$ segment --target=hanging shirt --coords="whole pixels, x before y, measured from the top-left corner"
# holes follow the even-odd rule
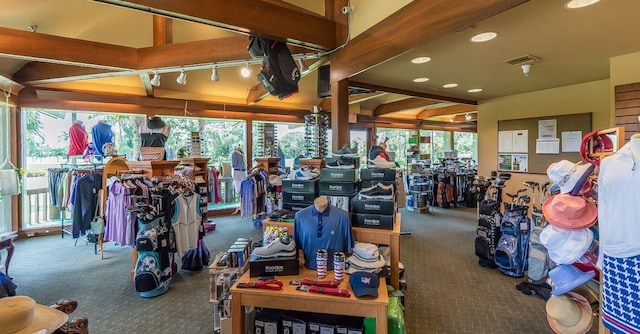
[[[108,142],[114,143],[114,135],[110,125],[100,120],[91,130],[92,140],[95,150],[95,154],[102,155],[104,153],[102,149],[104,144]]]
[[[598,262],[598,267],[602,268],[603,255],[619,258],[631,257],[640,255],[640,209],[638,191],[640,187],[640,163],[634,164],[633,156],[628,143],[615,153],[603,159],[600,164],[600,171],[598,177],[598,210],[599,244],[600,255]]]
[[[73,156],[82,155],[88,145],[88,135],[82,123],[77,121],[72,124],[69,130],[69,136],[70,144],[68,152],[68,156]]]
[[[193,193],[190,195],[181,195],[176,198],[174,202],[174,214],[171,220],[171,222],[175,235],[177,250],[180,257],[186,252],[193,249],[196,249],[199,237],[199,228],[201,224],[202,217],[200,209],[200,195]]]
[[[295,213],[294,224],[294,239],[298,248],[303,250],[305,261],[305,267],[312,269],[316,269],[316,253],[318,249],[326,249],[328,254],[327,267],[330,271],[333,267],[333,254],[336,252],[350,252],[355,243],[352,231],[351,223],[348,212],[333,206],[329,205],[323,212],[319,212],[313,205]]]
[[[170,132],[170,128],[167,124],[163,127],[154,129],[150,129],[147,124],[143,124],[140,128],[141,142],[141,147],[164,147]]]
[[[231,157],[231,164],[234,171],[246,171],[246,161],[243,153],[237,149],[232,152]]]

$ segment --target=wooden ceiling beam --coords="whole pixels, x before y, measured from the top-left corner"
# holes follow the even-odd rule
[[[488,18],[527,1],[522,0],[414,0],[353,39],[344,47],[331,55],[331,83],[351,77],[398,56],[419,46]]]
[[[116,74],[123,75],[126,73],[133,74],[133,71],[122,71],[114,72],[110,70],[98,68],[82,67],[54,63],[30,62],[26,64],[14,74],[15,80],[26,85],[37,85],[42,84],[66,82],[89,79],[111,77]]]
[[[12,92],[10,93],[16,95],[25,87],[13,80],[9,74],[4,73],[0,72],[0,90],[2,90],[5,92]]]
[[[382,104],[376,107],[373,112],[373,116],[380,116],[385,115],[391,113],[407,110],[426,107],[430,105],[438,104],[444,102],[440,100],[420,98],[413,97],[405,99],[388,103]]]
[[[420,112],[416,115],[416,119],[420,120],[438,116],[452,115],[462,113],[468,112],[477,111],[477,106],[473,105],[458,104],[456,105],[441,108],[431,109],[426,109]]]
[[[372,93],[355,94],[349,96],[349,104],[355,104],[359,103],[388,94],[389,93],[383,92],[374,92]],[[318,106],[321,111],[326,111],[331,110],[331,97],[322,100]]]
[[[96,42],[23,31],[19,30],[0,27],[0,55],[12,58],[27,60],[47,62],[112,70],[122,70],[135,69],[137,60],[135,48]]]
[[[395,88],[391,87],[372,84],[355,81],[349,81],[349,86],[356,87],[378,91],[382,91],[386,92],[410,96],[436,100],[453,102],[462,104],[477,105],[477,101],[457,98],[441,95],[427,93],[416,91]],[[333,66],[331,70],[333,71]]]
[[[93,0],[94,2],[105,3],[181,20],[209,25],[240,33],[261,36],[284,41],[295,45],[322,50],[330,50],[336,46],[336,26],[334,22],[316,14],[311,15],[308,11],[295,8],[289,5],[275,4],[269,1],[253,0],[194,0],[186,1],[164,0]]]

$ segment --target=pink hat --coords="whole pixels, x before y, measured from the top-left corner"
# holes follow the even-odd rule
[[[597,218],[597,208],[593,202],[591,202],[580,196],[572,196],[569,194],[558,194],[551,197],[544,202],[542,209],[545,219],[550,223],[561,228],[572,230],[588,228],[596,222]]]

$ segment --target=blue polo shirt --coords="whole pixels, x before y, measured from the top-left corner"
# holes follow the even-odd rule
[[[349,214],[345,211],[334,206],[330,205],[322,212],[318,212],[313,204],[295,214],[294,223],[294,239],[298,248],[303,250],[305,261],[305,267],[312,269],[316,269],[316,251],[319,249],[326,249],[328,254],[327,270],[333,270],[333,254],[336,252],[346,252],[350,253],[355,243],[352,232]]]

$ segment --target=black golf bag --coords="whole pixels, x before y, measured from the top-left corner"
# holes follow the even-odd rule
[[[531,226],[531,219],[527,216],[528,206],[505,204],[504,214],[501,224],[501,235],[495,253],[495,263],[500,267],[500,271],[505,275],[518,278],[524,276],[525,272],[528,268],[528,260],[529,242]]]
[[[502,217],[500,210],[500,205],[498,201],[490,199],[484,199],[479,204],[478,226],[476,230],[475,247],[475,253],[479,259],[478,261],[480,266],[490,268],[496,268],[497,266],[494,259],[496,249],[500,235],[500,228]]]

